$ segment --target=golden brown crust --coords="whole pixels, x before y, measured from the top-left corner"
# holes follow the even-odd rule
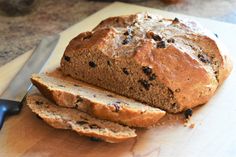
[[[228,52],[227,48],[217,39],[212,39],[212,41],[216,43],[214,44],[218,46],[217,49],[218,51],[215,52],[219,52],[220,60],[221,60],[221,64],[219,68],[219,73],[218,78],[219,84],[220,86],[223,82],[229,75],[232,70],[233,66],[232,60],[231,60],[229,55]]]
[[[67,62],[62,57],[61,66],[63,72],[70,75],[75,78],[101,87],[146,103],[150,105],[159,107],[173,113],[180,112],[187,108],[191,108],[205,103],[210,99],[215,92],[217,88],[228,76],[232,68],[232,64],[225,48],[213,34],[204,29],[195,22],[181,20],[177,18],[173,19],[167,19],[143,13],[127,16],[113,17],[103,20],[91,33],[91,38],[85,41],[79,37],[72,40],[65,51],[64,56],[70,56],[73,61]],[[116,84],[107,78],[112,77],[108,73],[106,77],[101,77],[97,74],[98,78],[89,79],[93,75],[89,73],[89,68],[84,65],[80,69],[78,62],[90,60],[100,61],[99,64],[105,67],[105,61],[102,65],[101,57],[105,60],[114,61],[117,66],[133,68],[131,66],[117,63],[121,61],[129,60],[133,63],[137,63],[140,67],[145,66],[150,67],[157,74],[158,80],[158,85],[161,87],[165,86],[172,93],[174,98],[169,100],[169,104],[165,106],[157,102],[167,102],[163,100],[157,101],[150,98],[151,92],[144,97],[140,97],[137,90],[132,93],[125,88],[130,84],[125,84],[123,89],[118,89]],[[116,78],[121,79],[118,69],[112,73]],[[106,73],[97,67],[98,71],[94,68],[93,71],[97,73]],[[154,89],[157,95],[160,94],[159,87]],[[154,88],[151,83],[146,80],[145,84]],[[153,38],[153,34],[159,35],[158,39]],[[96,44],[99,40],[103,44]],[[161,47],[158,44],[165,42]],[[135,81],[132,85],[138,86]],[[148,93],[151,90],[143,92]],[[140,78],[144,77],[139,74]],[[97,58],[93,57],[97,54]],[[176,107],[171,108],[172,105]]]
[[[188,108],[192,108],[200,104],[206,103],[209,99],[214,93],[218,85],[218,83],[213,72],[209,71],[206,66],[191,56],[186,53],[182,52],[173,45],[168,46],[166,49],[157,49],[151,50],[151,43],[146,43],[138,49],[136,54],[134,57],[139,64],[150,65],[159,77],[160,80],[173,91],[175,96],[176,100],[181,106],[180,111]],[[157,61],[159,62],[153,62],[153,60]]]
[[[203,48],[203,51],[207,52],[209,56],[214,56],[213,62],[216,62],[218,66],[217,67],[216,75],[218,82],[219,85],[223,83],[223,82],[228,76],[232,70],[232,62],[229,56],[227,48],[220,42],[218,38],[210,33],[206,30],[204,30],[204,33],[196,36],[196,38],[192,39],[190,39],[197,43]]]
[[[224,82],[229,75],[233,68],[233,64],[232,61],[228,55],[223,55],[222,67],[220,67],[220,74],[218,78],[219,78],[219,86]]]
[[[96,117],[120,123],[128,126],[141,127],[149,127],[154,125],[165,115],[165,111],[142,104],[117,95],[113,93],[103,91],[103,89],[100,89],[86,85],[81,82],[75,80],[65,76],[58,70],[51,72],[49,77],[45,75],[41,74],[41,75],[36,74],[32,76],[31,81],[39,90],[43,95],[53,101],[57,104],[61,106],[76,108],[77,107],[78,109],[88,113]],[[89,90],[91,97],[83,95],[84,92]],[[62,89],[56,87],[59,85],[64,86]],[[102,99],[99,104],[96,99]],[[74,83],[75,84],[80,87],[73,87]],[[78,104],[78,98],[80,99],[81,103]],[[77,91],[74,91],[73,88],[76,88]],[[98,98],[100,94],[103,97]],[[50,79],[52,81],[46,81]],[[137,107],[133,105],[138,105]],[[63,82],[60,80],[63,79]],[[97,98],[92,97],[96,96]]]

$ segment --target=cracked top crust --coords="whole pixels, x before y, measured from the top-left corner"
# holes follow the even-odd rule
[[[138,64],[152,68],[155,73],[159,76],[160,81],[166,85],[173,92],[177,102],[182,105],[180,110],[193,107],[200,104],[206,103],[213,94],[217,88],[226,78],[232,69],[232,64],[227,54],[227,50],[222,45],[214,34],[203,28],[198,24],[196,22],[181,20],[177,18],[173,19],[167,19],[146,13],[141,13],[132,15],[115,17],[111,17],[102,21],[101,23],[90,32],[86,32],[82,33],[72,40],[66,50],[67,51],[76,51],[98,50],[108,57],[116,59],[134,59]]]

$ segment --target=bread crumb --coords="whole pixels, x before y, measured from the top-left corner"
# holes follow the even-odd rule
[[[184,120],[184,127],[186,127],[191,128],[191,129],[195,127],[195,123],[193,122],[192,121],[190,117]]]
[[[190,124],[189,128],[191,128],[191,129],[195,127],[195,124],[193,123],[191,124]]]

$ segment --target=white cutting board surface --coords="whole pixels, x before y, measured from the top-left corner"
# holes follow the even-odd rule
[[[7,119],[4,127],[0,133],[0,157],[7,156],[43,156],[47,157],[56,156],[111,156],[116,157],[120,156],[137,157],[151,156],[170,157],[174,156],[177,157],[194,156],[235,157],[236,155],[236,91],[236,74],[235,67],[230,76],[218,90],[215,96],[207,104],[195,110],[191,121],[195,123],[195,127],[191,129],[179,123],[164,124],[155,128],[147,130],[138,130],[139,136],[133,140],[118,144],[110,144],[102,142],[90,142],[87,138],[78,136],[75,132],[66,131],[53,129],[35,117],[26,106],[21,114]],[[98,24],[102,20],[110,16],[121,15],[145,11],[166,17],[174,18],[174,17],[195,19],[205,27],[218,34],[219,38],[226,44],[233,59],[236,58],[236,53],[234,49],[236,32],[236,26],[232,24],[224,23],[211,20],[187,16],[139,6],[121,3],[117,2],[103,9],[82,21],[78,23],[61,33],[61,38],[49,61],[44,67],[44,71],[53,69],[59,65],[60,59],[69,41],[81,32],[90,30]],[[31,52],[27,52],[15,60],[0,68],[0,93],[4,89],[24,62],[30,56]]]

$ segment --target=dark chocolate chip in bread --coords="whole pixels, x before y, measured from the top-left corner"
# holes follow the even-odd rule
[[[92,129],[100,129],[102,128],[97,125],[95,124],[90,124],[89,127]]]
[[[170,43],[174,43],[175,41],[175,39],[171,38],[166,40],[168,41],[166,42]]]
[[[143,69],[143,71],[146,75],[150,75],[152,73],[152,69],[150,67],[146,66],[145,66],[141,69]]]
[[[198,58],[204,63],[210,63],[210,62],[207,56],[203,54],[198,54]]]
[[[156,80],[156,75],[155,74],[151,74],[149,77],[149,80],[152,81]]]
[[[156,41],[161,41],[162,39],[159,35],[155,34],[153,34],[152,38]]]
[[[107,65],[111,66],[111,61],[108,60],[107,63]]]
[[[190,118],[191,117],[193,112],[192,113],[192,109],[188,109],[184,111],[184,114],[185,118]]]
[[[69,62],[70,61],[70,57],[65,55],[64,58],[65,60]]]
[[[129,35],[129,36],[126,37],[122,42],[123,45],[127,45],[126,44],[130,43],[130,42],[132,38],[133,37]]]
[[[95,62],[91,61],[90,60],[89,65],[90,67],[95,68],[97,65]]]
[[[131,28],[128,28],[127,31],[124,32],[124,35],[129,36],[127,35],[131,36],[132,35],[132,31]]]
[[[90,39],[92,36],[92,34],[89,34],[83,38],[83,40]]]
[[[159,41],[161,42],[157,42],[157,46],[155,47],[160,48],[166,48],[166,44],[165,41]]]
[[[176,16],[172,22],[172,24],[176,24],[180,22],[178,18]]]
[[[38,105],[42,105],[44,103],[41,101],[36,101],[34,102]]]
[[[122,70],[124,74],[129,75],[129,72],[127,68],[123,68]]]
[[[117,103],[113,103],[113,105],[115,108],[115,112],[119,112],[120,111],[120,107]]]
[[[76,103],[80,103],[84,101],[83,100],[81,97],[77,96],[77,98]]]
[[[147,80],[142,79],[138,81],[146,90],[149,90],[151,85]]]
[[[76,125],[77,124],[81,125],[88,124],[88,122],[80,120],[81,121],[76,121]]]

